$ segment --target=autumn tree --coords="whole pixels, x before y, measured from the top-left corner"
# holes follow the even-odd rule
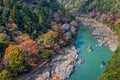
[[[38,47],[36,42],[31,39],[27,40],[23,42],[19,45],[20,48],[28,52],[29,55],[34,55],[38,54]]]
[[[6,48],[4,58],[4,62],[5,66],[10,68],[10,69],[15,71],[22,72],[26,70],[25,67],[25,59],[26,61],[25,55],[25,51],[22,50],[16,45],[11,44]]]
[[[10,78],[11,75],[9,71],[7,70],[3,70],[2,72],[1,70],[0,76],[0,80],[12,80],[11,76]]]

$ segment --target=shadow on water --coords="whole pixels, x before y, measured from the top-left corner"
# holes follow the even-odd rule
[[[77,48],[81,48],[81,45],[85,44],[83,43],[85,42],[80,42],[80,41],[76,43],[75,44],[76,49]],[[78,44],[80,45],[77,45]]]
[[[106,62],[102,61],[101,60],[101,64],[106,65]]]
[[[84,42],[80,40],[84,37],[81,35],[79,36],[77,36],[76,39],[77,40],[75,44],[76,49],[77,48],[81,48],[81,47],[84,43]],[[78,33],[76,34],[80,34],[82,33]],[[78,39],[79,39],[79,40],[78,41]],[[78,44],[79,44],[79,45],[78,46]]]

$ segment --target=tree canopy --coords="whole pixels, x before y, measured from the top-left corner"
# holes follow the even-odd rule
[[[116,30],[118,35],[120,35],[120,21],[119,19],[116,23]]]
[[[6,48],[5,53],[4,60],[5,66],[9,67],[11,70],[15,70],[16,71],[21,72],[25,71],[25,52],[22,50],[16,45],[11,44]]]
[[[32,55],[30,54],[34,55],[38,54],[38,47],[36,42],[31,39],[27,40],[23,42],[19,45],[20,48],[28,52],[29,55]]]
[[[120,80],[120,59],[119,61],[120,57],[120,47],[118,47],[118,48],[114,53],[112,59],[109,61],[107,66],[104,71],[102,75],[99,79],[100,80]]]
[[[0,72],[0,80],[12,80],[10,72],[8,70],[4,70]]]

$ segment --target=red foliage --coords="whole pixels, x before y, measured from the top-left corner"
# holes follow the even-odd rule
[[[34,54],[38,54],[38,47],[36,42],[31,39],[27,40],[21,43],[19,46],[23,49],[27,51],[29,55]]]

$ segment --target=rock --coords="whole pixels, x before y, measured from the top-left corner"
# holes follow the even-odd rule
[[[37,78],[34,80],[50,80],[50,72],[48,71],[44,72],[42,74],[38,75],[37,74]]]
[[[95,28],[92,33],[93,35],[97,36],[98,45],[96,46],[106,46],[107,45],[110,49],[110,50],[114,52],[117,48],[118,44],[116,43],[118,43],[118,39],[114,32],[106,25],[102,23],[95,20],[95,19],[81,18],[76,18],[79,20],[85,25],[90,26],[94,28]]]
[[[74,66],[74,65],[70,63],[75,62],[78,56],[77,52],[79,52],[74,48],[76,47],[72,47],[70,48],[64,48],[64,55],[60,55],[54,58],[53,59],[51,64],[52,66],[51,65],[52,69],[52,76],[51,80],[65,80],[67,77],[68,79],[73,70]]]
[[[74,66],[72,65],[70,65],[70,61],[66,61],[56,67],[55,71],[55,75],[60,78],[63,79],[69,78],[70,74],[72,73],[73,69]]]

